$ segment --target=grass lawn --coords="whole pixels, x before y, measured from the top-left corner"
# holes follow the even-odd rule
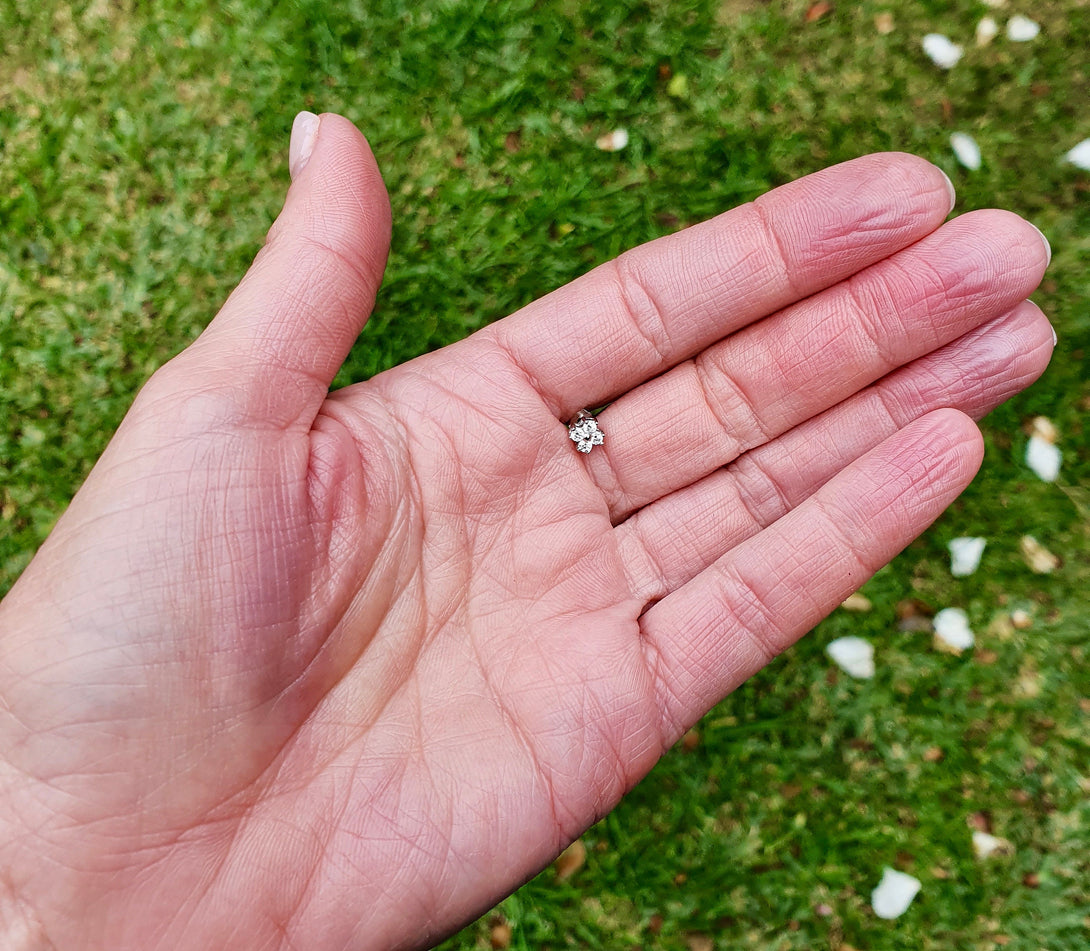
[[[957,212],[1002,205],[1031,218],[1051,240],[1055,258],[1037,300],[1054,319],[1060,349],[1042,382],[983,422],[989,451],[980,478],[931,531],[864,587],[870,611],[839,611],[802,643],[720,705],[614,812],[583,837],[584,858],[545,872],[444,948],[869,949],[1090,949],[1090,433],[1090,174],[1062,161],[1063,153],[1090,135],[1090,5],[1084,0],[1006,0],[1005,6],[948,0],[819,3],[748,0],[516,0],[151,2],[7,0],[0,7],[0,468],[0,592],[11,585],[95,460],[144,378],[199,333],[255,253],[287,187],[287,132],[298,108],[341,111],[366,131],[385,171],[395,213],[394,249],[377,312],[340,375],[343,384],[459,338],[630,246],[710,216],[797,176],[871,150],[912,150],[943,166],[959,189]],[[961,606],[977,634],[977,648],[958,656],[934,650],[930,633],[901,630],[904,614]],[[1043,414],[1056,424],[1064,461],[1057,483],[1042,482],[1023,463],[1030,419]],[[895,922],[876,918],[869,898],[886,865],[916,875],[923,890]],[[855,681],[824,655],[828,641],[850,633],[874,642],[877,676]],[[989,540],[979,572],[954,579],[945,545],[962,534]],[[944,72],[923,55],[921,37],[942,32],[966,48],[959,64]],[[1019,545],[1030,534],[1062,559],[1050,575],[1030,571]],[[972,134],[984,155],[979,171],[958,166],[948,140],[955,130]],[[1011,42],[1003,28],[1015,12],[1034,17],[1042,32],[1030,42]],[[1009,840],[1008,853],[981,861],[971,848],[974,829]],[[598,136],[626,128],[629,145],[614,154],[594,147]],[[999,36],[979,47],[973,34],[984,15],[998,20]]]

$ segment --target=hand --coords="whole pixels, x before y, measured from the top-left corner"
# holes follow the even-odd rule
[[[347,120],[325,115],[307,162],[299,126],[288,202],[251,270],[198,341],[153,376],[67,513],[0,608],[0,923],[6,945],[62,949],[381,948],[425,946],[478,914],[544,865],[615,803],[708,708],[799,637],[934,520],[972,478],[983,454],[975,418],[1039,376],[1053,349],[1049,323],[1026,298],[1041,280],[1048,254],[1036,229],[1005,211],[972,212],[945,224],[952,192],[938,169],[910,155],[871,155],[792,183],[714,220],[637,249],[465,340],[331,395],[326,390],[370,311],[387,256],[390,211],[375,160]],[[580,455],[565,426],[579,408],[604,405],[605,445]]]

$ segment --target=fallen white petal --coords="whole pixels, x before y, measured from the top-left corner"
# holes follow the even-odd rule
[[[985,6],[993,8],[1000,8],[1006,5],[1006,0],[982,0]]]
[[[1025,42],[1035,39],[1040,32],[1040,26],[1034,21],[1020,14],[1012,17],[1007,24],[1007,35],[1010,40],[1018,42]]]
[[[943,645],[957,651],[962,651],[973,647],[975,641],[973,633],[969,625],[967,614],[961,608],[947,608],[938,612],[933,619],[932,623],[936,639]]]
[[[873,657],[874,651],[873,646],[863,638],[849,636],[837,639],[829,643],[826,648],[826,653],[840,668],[853,677],[867,679],[874,676],[875,668]]]
[[[627,145],[629,140],[627,130],[619,128],[598,138],[596,144],[600,150],[613,152],[623,150]]]
[[[985,859],[998,855],[1010,855],[1014,850],[1013,845],[1009,840],[980,831],[973,831],[972,836],[972,845],[975,856],[979,859]]]
[[[1033,621],[1032,617],[1028,612],[1023,609],[1017,609],[1011,612],[1010,619],[1012,625],[1015,629],[1022,630],[1032,627]]]
[[[923,38],[922,45],[925,53],[939,68],[950,69],[960,60],[964,49],[942,34],[928,34]]]
[[[950,541],[948,546],[951,556],[951,573],[956,577],[963,577],[973,574],[978,567],[984,550],[987,543],[986,539],[978,537],[959,537]]]
[[[883,872],[883,876],[879,884],[872,892],[871,903],[876,915],[883,919],[895,919],[905,912],[922,887],[920,881],[911,875],[886,867]]]
[[[1062,453],[1058,447],[1037,435],[1032,435],[1028,441],[1025,459],[1027,465],[1043,480],[1051,483],[1057,479],[1062,459]]]
[[[965,133],[955,132],[950,137],[950,142],[956,157],[963,166],[974,171],[979,169],[981,165],[981,151],[973,138]]]
[[[1075,165],[1082,170],[1090,171],[1090,139],[1085,139],[1079,143],[1070,150],[1064,156],[1065,160]]]
[[[976,41],[979,46],[987,45],[999,33],[999,26],[995,19],[988,15],[980,20],[976,28]]]

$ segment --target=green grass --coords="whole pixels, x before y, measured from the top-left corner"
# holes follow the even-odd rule
[[[1083,427],[1090,396],[1090,178],[1058,158],[1090,132],[1090,9],[1083,0],[1017,3],[997,12],[973,2],[844,2],[809,24],[806,3],[463,0],[440,2],[239,2],[71,3],[11,0],[0,6],[0,399],[0,592],[12,583],[100,452],[144,378],[200,331],[256,252],[286,186],[287,131],[297,108],[343,111],[367,132],[386,174],[395,210],[394,252],[377,311],[338,379],[344,384],[464,335],[630,246],[704,218],[804,173],[870,150],[908,149],[939,163],[959,186],[958,212],[997,204],[1031,217],[1051,238],[1055,258],[1038,300],[1055,320],[1061,348],[1043,381],[984,422],[988,451],[983,474],[935,528],[866,586],[872,612],[837,615],[708,715],[692,748],[673,752],[614,813],[586,834],[587,864],[563,882],[550,869],[444,947],[485,949],[499,917],[512,925],[512,947],[690,948],[829,949],[1090,949],[1090,438]],[[896,604],[908,598],[967,609],[979,638],[972,657],[936,653],[927,635],[897,632]],[[1026,421],[1041,413],[1057,422],[1065,459],[1059,484],[1043,484],[1022,464]],[[876,919],[868,900],[885,864],[914,873],[924,890],[897,922]],[[829,639],[851,632],[875,641],[879,675],[865,683],[838,674],[822,652]],[[1034,43],[973,45],[974,24],[986,13],[1028,12],[1044,29]],[[948,575],[945,542],[965,533],[989,538],[982,571],[958,581]],[[946,74],[923,58],[919,39],[934,30],[966,44],[963,62]],[[972,857],[971,817],[1014,842],[1015,854],[983,863]],[[1017,550],[1027,532],[1065,559],[1051,576],[1032,575]],[[978,173],[957,167],[947,141],[955,129],[973,133],[986,157]],[[613,155],[594,149],[595,137],[620,126],[630,130],[630,147]],[[1005,621],[1014,607],[1029,611],[1033,626],[1015,630]],[[893,13],[895,30],[882,35],[873,24],[878,13]]]

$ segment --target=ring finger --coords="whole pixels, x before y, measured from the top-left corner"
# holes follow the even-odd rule
[[[1034,303],[1023,302],[1007,314],[901,369],[780,438],[741,457],[735,463],[640,510],[615,530],[633,593],[645,602],[656,601],[687,582],[731,548],[762,530],[810,496],[837,473],[915,419],[940,408],[952,407],[978,419],[1037,378],[1044,370],[1052,353],[1054,337],[1048,321]]]

